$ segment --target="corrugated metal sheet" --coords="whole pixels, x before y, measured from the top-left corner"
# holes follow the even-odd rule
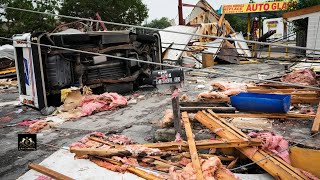
[[[320,49],[320,12],[316,13],[313,13],[308,19],[308,24],[307,41],[307,48],[318,49]],[[312,57],[320,57],[320,52],[315,52],[307,50],[307,56]]]
[[[192,35],[179,34],[175,33],[166,32],[160,31],[161,40],[162,44],[162,52],[164,52],[170,45],[170,43],[177,43],[170,47],[174,49],[168,49],[164,56],[164,59],[173,60],[178,60],[180,57],[183,51],[179,50],[173,50],[176,49],[185,49],[187,45],[190,41],[192,37]],[[197,29],[197,27],[183,26],[172,26],[167,28],[164,30],[169,30],[178,32],[191,33],[195,33]]]

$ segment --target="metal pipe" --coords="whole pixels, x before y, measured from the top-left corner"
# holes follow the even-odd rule
[[[99,65],[91,66],[86,67],[87,70],[91,70],[100,68],[104,68],[109,67],[118,66],[122,64],[121,62],[116,62],[114,63],[103,64]]]

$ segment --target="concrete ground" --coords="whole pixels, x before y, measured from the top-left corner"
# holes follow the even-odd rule
[[[17,134],[23,133],[26,127],[10,126],[23,120],[37,118],[41,119],[45,118],[37,110],[23,106],[15,106],[18,96],[18,92],[16,88],[9,88],[0,90],[0,166],[0,179],[4,179],[8,180],[15,179],[20,176],[28,170],[28,164],[32,162],[38,163],[56,151],[58,147],[68,146],[72,143],[78,140],[87,134],[95,131],[99,131],[108,134],[120,133],[128,136],[139,143],[152,142],[155,130],[159,128],[157,122],[163,117],[165,109],[170,108],[171,104],[170,94],[163,91],[159,91],[155,89],[141,90],[134,92],[141,95],[136,104],[131,104],[124,108],[113,111],[109,111],[98,113],[94,115],[67,122],[55,128],[37,133],[38,146],[38,150],[29,152],[23,151],[18,151],[17,144]],[[211,70],[214,72],[222,72],[227,75],[230,74],[242,76],[246,76],[263,79],[277,77],[284,73],[284,68],[278,64],[252,64],[250,65],[230,65],[216,66]],[[200,74],[195,76],[194,73],[187,72],[186,80],[180,94],[186,93],[191,99],[195,99],[197,94],[209,90],[211,82],[216,80],[227,81],[248,82],[253,81],[239,78],[224,76]],[[290,128],[284,129],[280,127],[274,130],[286,136],[297,136],[301,139],[309,135],[311,126],[310,122],[305,124],[301,123],[289,124]],[[12,120],[2,119],[7,116],[12,117]],[[20,109],[24,110],[20,113],[14,113]],[[306,142],[312,145],[313,141],[310,140]],[[293,141],[297,138],[291,137]],[[204,84],[204,88],[200,86]]]

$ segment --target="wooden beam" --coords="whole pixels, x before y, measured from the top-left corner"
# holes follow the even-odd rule
[[[202,149],[219,148],[243,147],[252,146],[261,146],[261,140],[253,138],[247,141],[246,141],[242,139],[234,139],[228,140],[224,139],[206,140],[195,141],[197,150],[198,149]],[[188,144],[185,142],[166,142],[162,143],[158,143],[140,144],[142,145],[149,148],[157,148],[161,150],[170,151],[174,150],[177,151],[177,150],[188,151]]]
[[[180,117],[180,109],[179,100],[179,96],[177,97],[172,97],[172,103],[173,117],[174,127],[176,131],[176,133],[180,133],[178,134],[182,135],[182,131]],[[172,86],[171,88],[172,94],[177,93],[178,93],[178,90],[176,86]]]
[[[180,111],[195,112],[197,112],[201,110],[210,109],[215,112],[218,113],[234,113],[236,110],[236,108],[232,107],[180,107]]]
[[[182,115],[182,120],[183,120],[186,133],[190,153],[193,166],[194,169],[195,167],[196,173],[196,179],[198,180],[202,180],[204,179],[202,171],[200,162],[197,151],[195,142],[193,136],[195,135],[193,135],[187,112],[183,112]]]
[[[320,10],[320,5],[315,5],[317,6],[313,6],[301,9],[295,11],[287,12],[282,14],[282,17],[285,19],[293,17],[302,16],[300,15],[310,14],[315,12],[319,12]]]
[[[225,113],[218,113],[217,115],[223,118],[227,117],[232,118],[238,117],[249,118],[260,118],[279,119],[291,118],[308,119],[314,119],[315,117],[315,115],[305,114],[301,114],[289,113],[285,114],[271,113],[251,114],[247,113],[238,113],[234,114],[230,113],[231,114]]]
[[[226,139],[245,138],[249,139],[249,137],[243,133],[238,132],[241,130],[236,130],[231,124],[225,121],[221,118],[219,119],[218,115],[213,116],[205,111],[200,111],[194,116],[197,120],[209,129],[215,132],[219,136]],[[283,161],[281,161],[274,157],[271,157],[257,163],[258,165],[274,177],[278,179],[308,179],[300,171],[293,167]],[[253,147],[239,147],[238,150],[253,161],[258,161],[267,157],[268,155],[261,149],[257,150]],[[216,129],[223,129],[219,131]]]
[[[320,128],[320,103],[319,103],[315,119],[314,119],[311,131],[312,134],[314,134],[318,132],[319,132]]]
[[[136,175],[145,179],[150,180],[160,180],[164,179],[160,177],[153,174],[149,172],[145,172],[145,171],[139,168],[139,169],[131,165],[130,164],[127,168],[127,171]],[[115,165],[116,165],[120,166],[124,164],[107,158],[93,156],[96,158],[104,160]]]
[[[108,142],[96,137],[93,137],[89,136],[88,139],[93,141],[97,142],[110,146],[114,146],[112,143]]]
[[[33,163],[30,163],[29,166],[29,168],[41,173],[50,177],[57,180],[74,180],[74,179],[57,172],[41,165]]]
[[[130,156],[133,155],[128,151],[124,149],[120,148],[113,148],[109,149],[103,148],[71,148],[70,151],[71,153],[75,153],[76,155],[76,156],[80,157],[86,155],[98,156],[107,157],[117,156],[121,157]]]
[[[276,94],[285,94],[298,96],[307,97],[315,97],[315,98],[319,97],[318,93],[314,91],[299,91],[279,89],[248,89],[248,92],[259,93],[264,93],[271,94],[269,93]]]
[[[291,104],[308,103],[318,103],[320,100],[320,98],[310,97],[304,97],[296,96],[292,96],[291,99]],[[204,99],[205,101],[219,103],[225,102],[226,103],[230,103],[230,98],[223,98],[219,99]]]

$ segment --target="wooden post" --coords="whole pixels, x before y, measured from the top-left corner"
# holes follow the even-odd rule
[[[195,142],[193,136],[195,135],[193,135],[187,112],[183,112],[182,114],[182,118],[183,120],[186,133],[189,149],[193,166],[195,168],[196,172],[196,179],[199,180],[204,180],[200,162],[197,151]]]
[[[270,57],[271,53],[271,45],[269,45],[268,48],[268,57]]]
[[[319,103],[315,119],[314,120],[313,125],[311,131],[312,134],[314,134],[318,132],[319,132],[320,128],[320,103]]]
[[[184,25],[183,12],[183,8],[182,10],[183,7],[182,0],[178,0],[178,11],[179,21],[179,25]]]
[[[55,179],[60,180],[74,180],[74,179],[64,175],[55,171],[38,164],[31,163],[30,165],[29,163],[29,168],[41,173]]]
[[[250,18],[251,20],[250,13],[248,13],[247,24],[247,40],[250,40],[250,35],[251,27]]]
[[[175,97],[173,96],[172,99],[172,103],[173,117],[174,127],[176,131],[176,133],[180,133],[178,134],[182,135],[181,126],[180,115],[180,111],[179,96]],[[174,94],[177,90],[178,92],[178,88],[174,85],[175,86],[171,86],[171,90],[172,94]]]

